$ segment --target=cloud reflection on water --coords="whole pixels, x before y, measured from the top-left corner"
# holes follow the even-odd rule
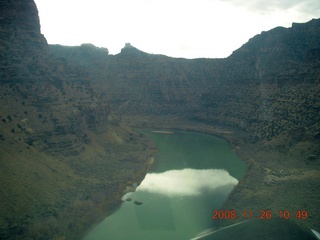
[[[221,187],[226,186],[234,186],[238,183],[237,179],[229,175],[229,174],[226,170],[216,169],[206,169],[202,170],[194,169],[184,169],[180,170],[171,170],[161,173],[148,173],[143,181],[136,191],[143,191],[160,194],[172,196],[172,195],[191,196],[198,195],[205,191],[214,191]]]

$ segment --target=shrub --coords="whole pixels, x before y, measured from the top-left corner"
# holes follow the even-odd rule
[[[33,140],[31,139],[26,139],[25,142],[27,144],[30,146],[34,145],[33,144]]]

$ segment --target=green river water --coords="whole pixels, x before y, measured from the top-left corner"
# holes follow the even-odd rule
[[[123,198],[124,202],[118,210],[106,218],[84,237],[84,240],[103,240],[107,239],[118,240],[149,240],[191,239],[200,232],[213,226],[212,210],[220,208],[230,192],[245,173],[246,167],[244,163],[238,159],[225,140],[209,135],[192,132],[176,131],[172,134],[154,133],[148,130],[141,130],[155,141],[156,145],[159,150],[155,156],[155,162],[136,192],[126,194]],[[135,200],[143,204],[134,204]]]

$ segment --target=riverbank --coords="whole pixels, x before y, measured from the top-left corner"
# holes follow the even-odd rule
[[[81,239],[87,235],[94,228],[107,217],[111,215],[116,211],[117,211],[123,202],[123,196],[128,192],[136,191],[135,190],[141,183],[144,179],[150,168],[154,162],[154,157],[153,157],[157,150],[153,144],[153,143],[149,141],[145,141],[144,150],[138,158],[144,159],[143,163],[139,169],[135,171],[130,180],[120,180],[122,184],[119,184],[115,193],[111,195],[107,198],[104,196],[106,203],[104,205],[103,211],[101,211],[101,206],[97,205],[91,206],[92,208],[90,211],[97,213],[95,219],[88,220],[90,226],[84,232],[82,229]]]
[[[223,206],[224,210],[233,209],[240,215],[244,210],[253,212],[254,216],[260,217],[262,210],[271,210],[273,217],[278,216],[280,211],[288,211],[292,220],[301,226],[314,229],[319,230],[319,210],[320,202],[319,198],[320,194],[319,186],[320,178],[320,170],[319,165],[307,162],[298,154],[289,154],[285,151],[286,146],[279,147],[278,144],[264,141],[256,142],[251,141],[250,134],[241,130],[209,125],[201,123],[161,117],[159,118],[152,117],[152,119],[140,117],[130,117],[130,119],[122,118],[126,123],[134,127],[161,129],[163,131],[168,131],[175,129],[199,132],[214,135],[223,138],[228,141],[234,151],[247,165],[247,171],[245,176],[231,193]],[[308,217],[303,219],[296,214],[303,210],[307,211]],[[233,223],[238,220],[228,220],[221,223],[227,225]],[[290,144],[289,140],[286,144]]]

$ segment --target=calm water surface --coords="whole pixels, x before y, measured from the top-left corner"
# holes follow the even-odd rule
[[[128,193],[122,198],[126,200],[115,213],[105,219],[86,236],[83,240],[100,240],[104,239],[121,240],[137,240],[148,239],[152,240],[191,239],[204,230],[213,226],[214,222],[211,218],[213,209],[219,209],[230,192],[245,173],[245,164],[238,159],[225,140],[209,135],[191,132],[177,131],[172,134],[154,133],[148,130],[141,130],[155,141],[159,150],[155,157],[156,161],[144,180],[134,193]],[[134,204],[135,200],[143,204],[139,205]]]

